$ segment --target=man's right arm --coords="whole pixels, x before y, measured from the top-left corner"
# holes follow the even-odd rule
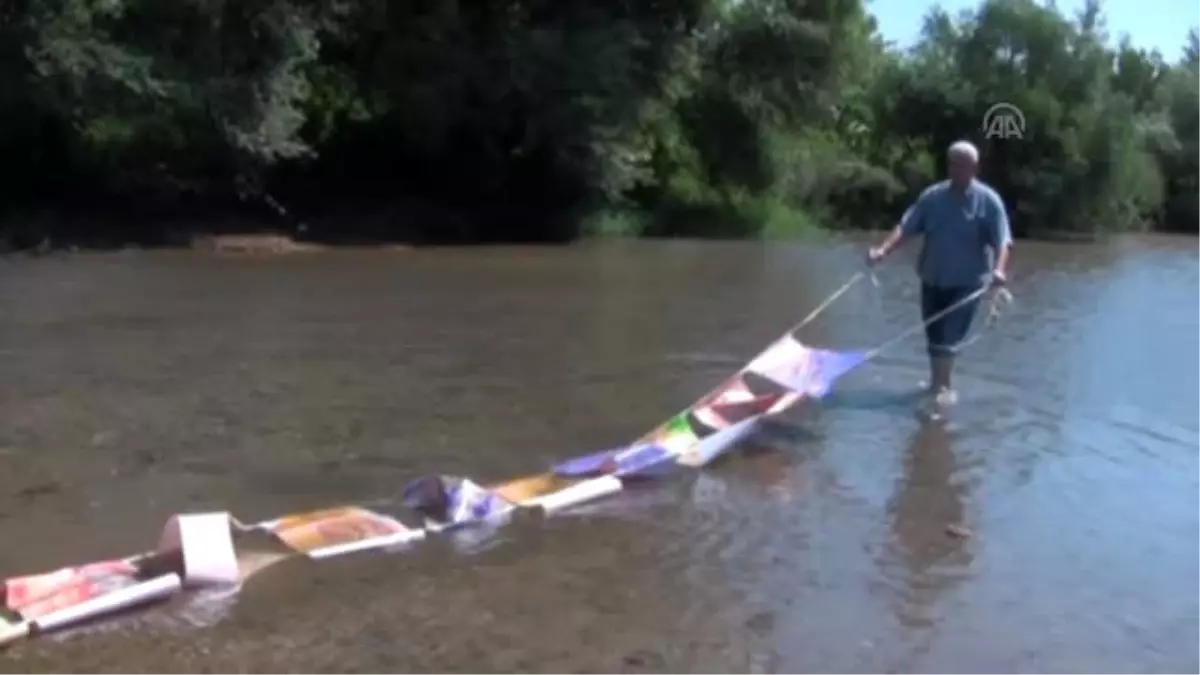
[[[871,251],[870,256],[875,261],[882,259],[899,247],[908,239],[923,232],[924,208],[926,193],[922,193],[918,200],[906,210],[900,221],[880,244]]]

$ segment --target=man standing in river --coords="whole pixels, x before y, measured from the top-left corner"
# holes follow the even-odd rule
[[[926,321],[941,313],[941,317],[927,324],[926,336],[930,365],[929,391],[939,405],[948,405],[955,400],[951,379],[956,351],[970,330],[980,299],[966,300],[986,285],[1001,287],[1006,283],[1006,271],[1012,239],[1007,213],[1002,199],[991,187],[976,179],[979,157],[977,148],[965,140],[950,145],[948,152],[949,179],[929,186],[905,213],[900,222],[882,242],[868,251],[868,261],[874,265],[909,239],[923,234],[923,245],[917,269],[921,284],[921,314]]]

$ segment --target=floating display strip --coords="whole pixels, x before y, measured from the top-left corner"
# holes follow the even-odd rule
[[[412,528],[396,518],[354,504],[286,516],[246,526],[225,512],[175,515],[167,521],[155,550],[125,559],[102,561],[40,574],[14,577],[3,581],[3,604],[9,616],[0,616],[0,645],[29,635],[69,626],[193,588],[235,585],[279,561],[298,555],[318,560],[357,552],[403,546],[434,534],[477,525],[502,523],[517,510],[534,509],[553,514],[621,492],[627,480],[658,476],[681,467],[701,468],[739,446],[766,417],[780,414],[802,400],[822,398],[837,378],[865,361],[865,352],[835,352],[807,347],[785,334],[717,388],[629,445],[560,462],[549,471],[486,486],[463,477],[436,475],[419,478],[405,486],[401,505],[426,524]],[[256,534],[265,535],[277,550],[263,551],[247,542]],[[760,378],[770,390],[756,392],[754,378]]]

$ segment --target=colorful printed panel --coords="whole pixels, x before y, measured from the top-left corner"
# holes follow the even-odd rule
[[[571,479],[557,477],[552,473],[542,473],[513,479],[499,484],[488,486],[490,490],[502,498],[514,503],[521,503],[537,497],[544,496],[558,491],[573,484]]]
[[[138,570],[132,562],[125,560],[111,560],[62,569],[47,573],[12,578],[4,581],[4,596],[6,607],[26,619],[36,619],[61,609],[69,608],[96,597],[137,584]]]
[[[690,411],[679,414],[662,425],[648,435],[647,440],[651,443],[661,446],[673,454],[678,454],[683,452],[700,440],[689,420]]]
[[[697,422],[714,431],[720,430],[750,417],[777,411],[773,410],[787,394],[783,392],[756,394],[752,392],[743,378],[735,377],[727,385],[712,392],[692,408],[692,413]]]
[[[672,453],[662,446],[654,444],[638,444],[630,447],[605,451],[577,458],[560,463],[553,468],[554,473],[561,476],[581,477],[608,474],[622,476],[649,475],[667,471]]]
[[[292,549],[304,553],[339,545],[396,534],[408,530],[404,525],[393,519],[359,507],[342,507],[289,516],[275,522],[268,529]]]
[[[789,337],[781,340],[752,361],[745,370],[766,378],[801,395],[816,398],[824,397],[837,379],[866,360],[866,352],[836,352],[808,347]]]
[[[567,460],[556,465],[551,469],[556,475],[566,477],[580,477],[605,473],[614,469],[621,456],[629,450],[629,448],[615,448]]]
[[[447,493],[449,508],[449,523],[463,523],[484,519],[511,509],[514,505],[501,497],[496,492],[484,488],[467,479],[460,479]]]

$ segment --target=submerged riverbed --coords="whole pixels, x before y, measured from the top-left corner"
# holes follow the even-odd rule
[[[673,671],[967,671],[1174,672],[1200,669],[1198,559],[1198,257],[1195,239],[1148,238],[1089,245],[1020,243],[1014,252],[1014,304],[996,329],[962,356],[959,403],[944,426],[921,425],[911,395],[926,370],[917,336],[842,380],[824,403],[790,413],[747,448],[699,474],[683,473],[574,516],[513,525],[470,551],[436,540],[407,553],[285,563],[254,578],[234,601],[205,612],[171,603],[73,635],[37,639],[0,653],[3,671]],[[404,252],[329,252],[273,258],[223,258],[195,252],[124,253],[0,263],[0,576],[130,553],[152,545],[172,512],[225,508],[246,521],[335,504],[390,498],[419,473],[456,473],[487,481],[538,471],[552,461],[630,441],[695,399],[842,284],[860,265],[862,246],[668,242]],[[805,331],[806,342],[832,348],[872,347],[916,321],[916,288],[908,261],[883,266],[879,289],[862,283]]]

